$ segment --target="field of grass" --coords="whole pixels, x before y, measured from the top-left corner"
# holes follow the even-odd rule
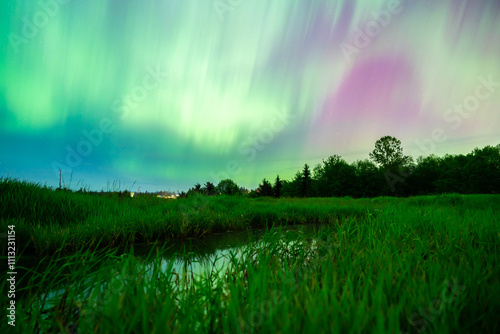
[[[40,256],[57,253],[37,261],[40,265],[19,267],[27,273],[18,280],[16,318],[15,332],[66,333],[185,333],[198,332],[221,333],[315,333],[322,332],[345,333],[471,333],[500,332],[500,195],[444,195],[409,198],[341,199],[256,199],[221,197],[209,198],[196,197],[185,200],[110,198],[53,191],[27,184],[4,180],[0,182],[2,204],[0,215],[3,231],[11,224],[16,225],[16,242],[19,249],[24,242],[32,244],[29,251]],[[322,223],[314,236],[294,236],[294,243],[287,243],[287,235],[274,228],[265,234],[261,243],[244,246],[236,253],[227,257],[229,266],[198,277],[173,272],[173,259],[165,261],[163,247],[153,247],[146,258],[135,257],[132,253],[118,254],[116,250],[94,247],[99,243],[109,245],[194,236],[205,236],[214,232],[293,223]],[[57,290],[61,293],[54,299],[42,294]],[[7,282],[3,279],[0,290],[7,291]]]
[[[160,240],[177,239],[206,236],[216,232],[235,231],[258,227],[312,223],[335,223],[346,219],[363,217],[370,214],[370,209],[379,206],[370,200],[355,201],[348,199],[253,199],[229,196],[207,197],[199,195],[183,199],[172,200],[153,197],[138,197],[100,196],[93,194],[58,191],[28,183],[7,179],[0,179],[0,219],[3,230],[8,225],[16,225],[16,238],[19,245],[26,245],[26,253],[41,256],[51,254],[62,248],[64,252],[69,253],[79,250],[93,249],[99,244],[109,246],[121,246]]]

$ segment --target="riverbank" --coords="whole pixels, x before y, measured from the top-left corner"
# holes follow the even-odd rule
[[[231,246],[230,250],[203,256],[205,272],[193,271],[192,262],[201,260],[193,253],[180,252],[172,256],[168,243],[152,245],[147,255],[135,256],[133,246],[130,253],[117,253],[116,249],[93,251],[79,249],[73,255],[48,257],[19,277],[16,296],[16,332],[45,333],[51,332],[68,333],[136,333],[140,332],[207,333],[302,333],[307,332],[352,333],[442,333],[497,332],[500,288],[498,255],[500,242],[500,226],[498,222],[498,208],[487,208],[465,198],[466,205],[458,203],[456,196],[431,204],[432,198],[413,200],[397,208],[393,206],[376,209],[379,215],[324,225],[311,234],[283,232],[279,227],[261,235],[259,242]],[[0,283],[2,291],[7,290],[7,280]]]
[[[201,238],[216,233],[265,227],[315,223],[329,225],[355,221],[360,223],[391,217],[402,226],[414,220],[436,224],[442,224],[467,214],[473,214],[482,222],[495,221],[500,207],[500,195],[447,195],[400,198],[385,197],[370,199],[332,198],[283,199],[222,196],[207,197],[199,195],[174,200],[152,197],[97,196],[90,194],[56,190],[28,183],[7,179],[0,179],[0,214],[2,230],[6,231],[8,226],[15,226],[17,249],[28,255],[46,256],[57,252],[68,254],[81,250],[92,250],[101,247],[127,247],[135,244],[176,239]],[[4,256],[6,249],[1,249]]]

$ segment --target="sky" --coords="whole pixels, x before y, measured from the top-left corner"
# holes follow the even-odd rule
[[[414,157],[430,155],[467,154],[475,148],[500,144],[500,0],[296,0],[65,0],[19,1],[3,0],[0,5],[0,175],[58,186],[60,169],[65,183],[97,190],[106,189],[114,183],[133,191],[186,190],[196,183],[217,182],[227,177],[252,190],[265,177],[272,180],[279,174],[282,179],[290,179],[307,162],[311,167],[335,153],[349,162],[367,158],[377,139],[389,135],[401,140],[405,153]]]

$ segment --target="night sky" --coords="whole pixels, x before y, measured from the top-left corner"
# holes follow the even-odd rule
[[[0,175],[57,185],[59,168],[67,181],[73,171],[73,187],[79,182],[96,190],[106,189],[107,182],[119,181],[132,190],[185,190],[196,183],[215,182],[228,177],[242,186],[254,189],[262,179],[289,178],[307,162],[312,166],[331,155],[339,154],[349,162],[367,158],[376,140],[385,135],[395,136],[402,141],[405,153],[413,156],[469,153],[473,148],[500,144],[500,0],[393,1],[385,0],[140,0],[70,0],[16,1],[2,0],[0,7],[0,35],[2,40],[0,58]]]

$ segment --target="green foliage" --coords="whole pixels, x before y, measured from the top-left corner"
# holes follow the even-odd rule
[[[229,179],[225,179],[220,181],[215,189],[216,193],[224,195],[241,195],[241,191],[237,184],[233,181]]]
[[[410,187],[410,194],[430,194],[449,193],[451,192],[469,194],[478,193],[498,193],[500,190],[500,151],[499,147],[486,146],[482,149],[477,148],[467,155],[446,155],[441,158],[434,155],[417,159],[417,164],[412,174],[408,179],[408,183]]]
[[[1,206],[0,221],[5,231],[7,225],[16,225],[16,241],[25,248],[26,254],[46,255],[56,251],[71,252],[81,249],[95,249],[99,244],[110,246],[121,246],[158,240],[181,239],[204,236],[212,233],[230,230],[241,230],[275,224],[280,225],[311,223],[329,223],[348,216],[361,217],[368,212],[362,205],[356,205],[346,211],[341,207],[345,206],[337,201],[324,202],[320,200],[276,199],[270,198],[264,202],[254,201],[247,197],[226,195],[216,196],[205,196],[194,191],[187,197],[176,199],[166,199],[149,196],[129,197],[109,196],[105,193],[101,194],[79,193],[55,190],[28,183],[11,180],[1,180],[0,185],[3,189],[0,200],[9,205]],[[33,215],[28,209],[32,207],[41,208]]]
[[[282,182],[278,174],[275,181],[275,182],[273,186],[273,194],[276,198],[280,198],[281,196]]]
[[[68,190],[59,189],[55,191],[45,186],[28,182],[19,182],[13,179],[7,178],[0,178],[0,212],[0,217],[9,220],[22,220],[31,224],[42,224],[53,223],[62,226],[66,226],[73,223],[85,220],[92,215],[92,211],[91,207],[100,201],[97,199],[91,199],[83,195],[75,194]]]
[[[323,160],[323,165],[317,166],[315,169],[314,178],[317,185],[317,195],[323,197],[341,197],[352,193],[352,187],[355,176],[355,168],[349,164],[338,155],[334,155],[329,157],[327,160]]]
[[[282,196],[289,197],[300,197],[301,195],[302,179],[302,174],[299,170],[295,175],[293,179],[290,181],[282,181]]]
[[[374,163],[366,159],[361,161],[359,160],[353,163],[352,166],[355,172],[355,177],[353,177],[351,184],[351,194],[356,197],[375,197],[381,194],[381,189],[383,189],[385,181],[380,171]]]
[[[343,196],[360,197],[393,196],[407,196],[450,193],[473,194],[491,194],[500,193],[500,145],[494,146],[487,146],[481,149],[477,148],[468,155],[454,155],[419,157],[415,163],[412,157],[403,155],[403,151],[399,140],[393,137],[387,136],[377,140],[374,151],[369,154],[374,162],[367,160],[358,161],[349,164],[338,155],[333,155],[314,167],[312,175],[307,164],[302,171],[298,171],[291,181],[282,180],[282,195],[289,197],[339,197]]]
[[[206,195],[210,196],[215,194],[215,185],[211,182],[206,182],[204,188]]]
[[[269,196],[269,197],[273,196],[273,187],[269,181],[264,178],[261,184],[259,184],[258,191],[257,191],[259,196]]]
[[[202,211],[198,218],[216,213],[222,219],[245,212],[253,214],[254,221],[274,223],[288,219],[297,221],[332,218],[311,236],[291,230],[269,229],[259,242],[240,246],[206,262],[207,273],[199,275],[190,269],[194,261],[202,261],[185,252],[173,254],[167,247],[152,247],[146,256],[133,256],[135,250],[122,254],[115,250],[92,251],[82,248],[70,255],[55,254],[18,267],[16,302],[16,331],[22,333],[98,332],[107,333],[248,333],[304,333],[402,333],[498,333],[498,311],[500,307],[500,267],[498,263],[500,195],[450,195],[409,198],[380,197],[373,199],[284,199],[260,198],[253,200],[231,196],[208,197],[197,195],[183,201],[138,202],[149,209],[157,204],[169,212],[181,203]],[[0,290],[8,291],[7,279],[0,281]],[[125,207],[137,201],[134,197]],[[107,203],[119,198],[106,198]]]
[[[409,161],[408,162],[409,157],[403,155],[403,150],[401,146],[401,142],[397,138],[389,136],[385,136],[376,141],[375,145],[375,149],[369,154],[370,158],[376,163],[380,165],[384,169],[389,169],[396,168],[402,165],[406,165]]]
[[[303,197],[310,197],[312,193],[312,186],[311,173],[308,164],[306,163],[302,171],[300,182],[300,196]]]

